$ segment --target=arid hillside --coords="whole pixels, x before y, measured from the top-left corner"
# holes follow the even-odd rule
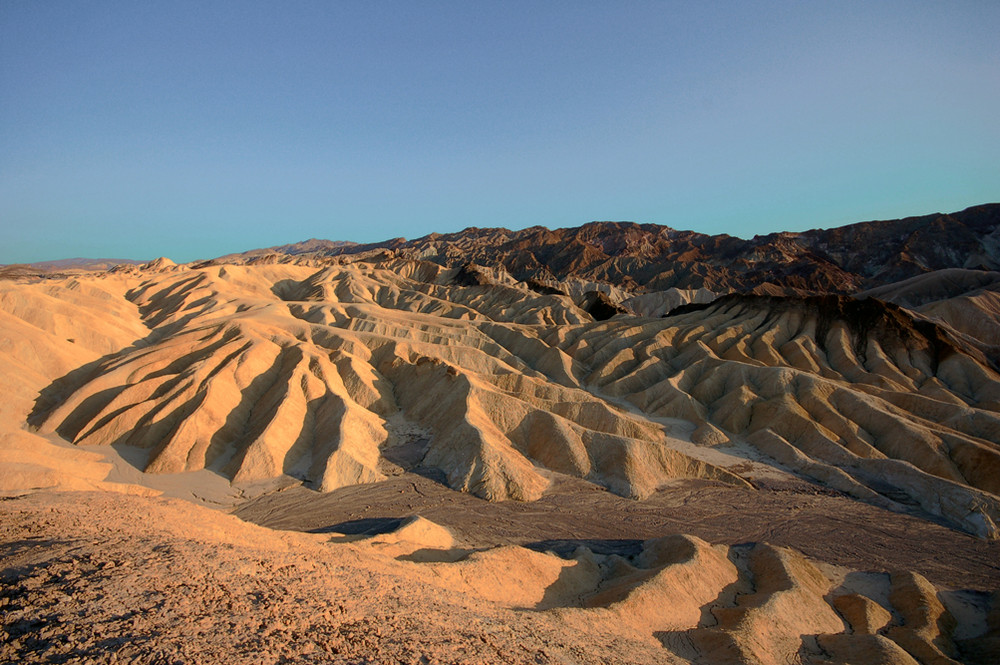
[[[23,275],[0,282],[0,470],[4,627],[0,658],[17,662],[116,658],[145,662],[291,659],[298,662],[568,662],[899,663],[994,662],[1000,642],[1000,309],[997,299],[1000,206],[982,206],[959,213],[752,239],[717,238],[645,225],[593,224],[575,229],[481,230],[366,246],[318,241],[182,266],[167,260],[64,276]]]

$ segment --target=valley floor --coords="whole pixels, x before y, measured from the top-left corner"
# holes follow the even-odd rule
[[[641,502],[624,498],[589,483],[558,474],[553,487],[537,502],[489,502],[455,491],[423,475],[407,473],[376,484],[354,486],[323,494],[298,486],[255,498],[235,509],[236,516],[271,528],[332,533],[375,533],[393,528],[401,518],[417,514],[450,529],[469,550],[512,544],[569,555],[580,544],[607,552],[630,553],[644,540],[676,533],[692,534],[711,543],[731,545],[750,542],[765,542],[798,550],[814,560],[855,569],[889,571],[898,569],[915,570],[937,585],[953,588],[991,589],[1000,586],[1000,541],[986,541],[912,515],[896,513],[862,503],[828,488],[795,478],[758,480],[758,490],[749,490],[711,481],[679,480]]]

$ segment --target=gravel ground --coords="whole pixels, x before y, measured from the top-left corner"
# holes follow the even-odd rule
[[[577,635],[548,613],[509,610],[439,586],[419,565],[391,559],[361,545],[330,544],[326,535],[274,532],[177,500],[75,492],[57,494],[41,493],[0,501],[0,662],[7,663],[489,663],[668,663],[672,657],[656,644],[613,635]]]

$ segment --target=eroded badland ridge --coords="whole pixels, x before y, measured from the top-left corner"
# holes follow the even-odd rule
[[[11,500],[3,501],[3,658],[21,662],[84,659],[343,662],[585,662],[896,663],[995,662],[1000,638],[1000,204],[955,213],[743,239],[625,223],[595,223],[572,229],[482,229],[367,245],[316,240],[178,266],[167,260],[100,270],[11,269],[0,285],[0,487]],[[260,527],[194,504],[222,506]]]

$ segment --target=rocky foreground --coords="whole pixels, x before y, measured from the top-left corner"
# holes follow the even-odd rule
[[[3,639],[0,655],[4,662],[271,663],[672,663],[903,663],[994,662],[1000,646],[998,594],[940,590],[913,572],[873,573],[815,564],[793,551],[762,544],[715,547],[696,537],[674,535],[647,541],[632,555],[595,554],[584,547],[565,557],[512,546],[471,552],[460,549],[447,531],[420,518],[404,522],[393,532],[350,542],[343,536],[272,531],[178,500],[150,499],[116,493],[38,493],[1,503]]]

